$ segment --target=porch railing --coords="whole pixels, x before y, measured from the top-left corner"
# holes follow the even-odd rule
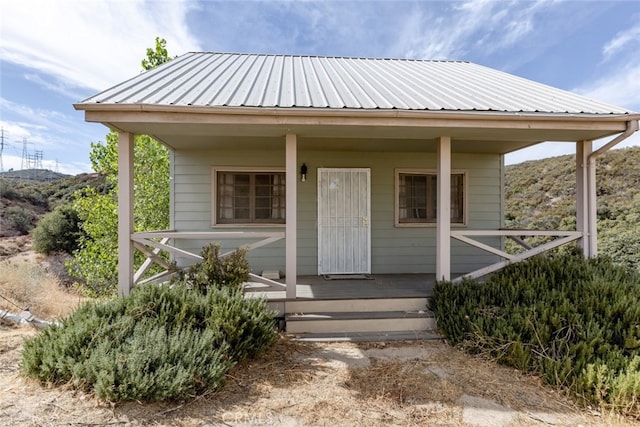
[[[534,256],[579,239],[583,237],[583,233],[578,231],[525,230],[507,229],[499,230],[453,230],[449,233],[452,238],[503,258],[503,261],[498,262],[488,266],[466,274],[455,279],[455,281],[460,281],[466,278],[473,279],[478,278],[503,268],[511,264],[519,262]],[[510,254],[502,250],[476,240],[477,237],[506,237],[516,242],[525,249],[522,253],[514,254]],[[545,243],[534,246],[524,240],[528,237],[548,237],[554,239]]]
[[[268,245],[285,237],[285,232],[245,232],[239,231],[217,232],[181,232],[169,230],[163,231],[138,232],[131,235],[131,239],[135,248],[144,254],[147,258],[141,266],[134,274],[133,281],[134,285],[163,280],[180,270],[174,263],[168,262],[159,255],[162,251],[166,252],[175,257],[186,258],[193,261],[199,261],[203,259],[199,254],[193,253],[175,246],[175,240],[204,240],[209,241],[234,240],[257,240],[252,243],[240,245],[250,251]],[[251,279],[274,287],[285,288],[284,284],[250,273]],[[142,279],[145,274],[153,264],[158,265],[165,270],[153,276]],[[222,253],[220,257],[226,257],[236,249]]]

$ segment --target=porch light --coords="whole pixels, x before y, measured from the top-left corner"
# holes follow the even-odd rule
[[[300,170],[301,176],[301,181],[304,182],[306,181],[306,177],[308,168],[307,167],[305,163],[303,163]]]

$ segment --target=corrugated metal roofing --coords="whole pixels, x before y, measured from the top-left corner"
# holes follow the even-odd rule
[[[182,106],[277,107],[284,108],[429,110],[434,111],[480,111],[542,113],[599,114],[626,114],[630,111],[470,62],[274,55],[196,52],[185,54],[153,70],[146,72],[83,101],[82,104],[140,104]]]

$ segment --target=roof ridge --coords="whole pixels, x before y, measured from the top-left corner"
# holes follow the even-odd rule
[[[211,54],[239,56],[253,56],[276,57],[308,58],[333,59],[348,59],[369,60],[392,61],[428,62],[466,63],[471,63],[470,61],[464,60],[440,59],[407,58],[379,57],[355,56],[335,56],[321,55],[299,54],[282,54],[260,53],[236,52],[199,51],[191,51],[184,54]]]

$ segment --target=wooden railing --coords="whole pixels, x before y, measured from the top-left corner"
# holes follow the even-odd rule
[[[168,262],[160,256],[160,252],[166,252],[175,257],[186,258],[196,262],[204,259],[199,255],[174,246],[176,240],[206,240],[210,242],[234,239],[243,240],[258,240],[252,243],[241,245],[250,251],[267,245],[282,239],[286,236],[284,232],[243,232],[239,231],[217,232],[188,232],[166,231],[154,231],[150,232],[140,232],[132,234],[131,238],[135,248],[143,253],[147,258],[133,276],[133,285],[161,280],[177,272],[179,268],[173,263]],[[251,273],[250,277],[255,280],[276,287],[284,288],[284,284],[261,277]],[[158,265],[165,270],[142,281],[143,276],[154,263]],[[220,255],[223,257],[231,254],[233,249]]]
[[[496,271],[514,263],[520,262],[526,259],[579,239],[583,237],[583,233],[578,231],[521,230],[506,229],[500,230],[452,230],[450,233],[451,237],[455,239],[503,258],[503,261],[498,262],[483,268],[464,275],[455,279],[456,282],[466,278],[474,279]],[[510,254],[502,250],[473,239],[478,237],[505,237],[509,238],[517,243],[525,249],[523,252],[516,254]],[[528,237],[545,237],[552,238],[553,240],[534,246],[524,240]]]

